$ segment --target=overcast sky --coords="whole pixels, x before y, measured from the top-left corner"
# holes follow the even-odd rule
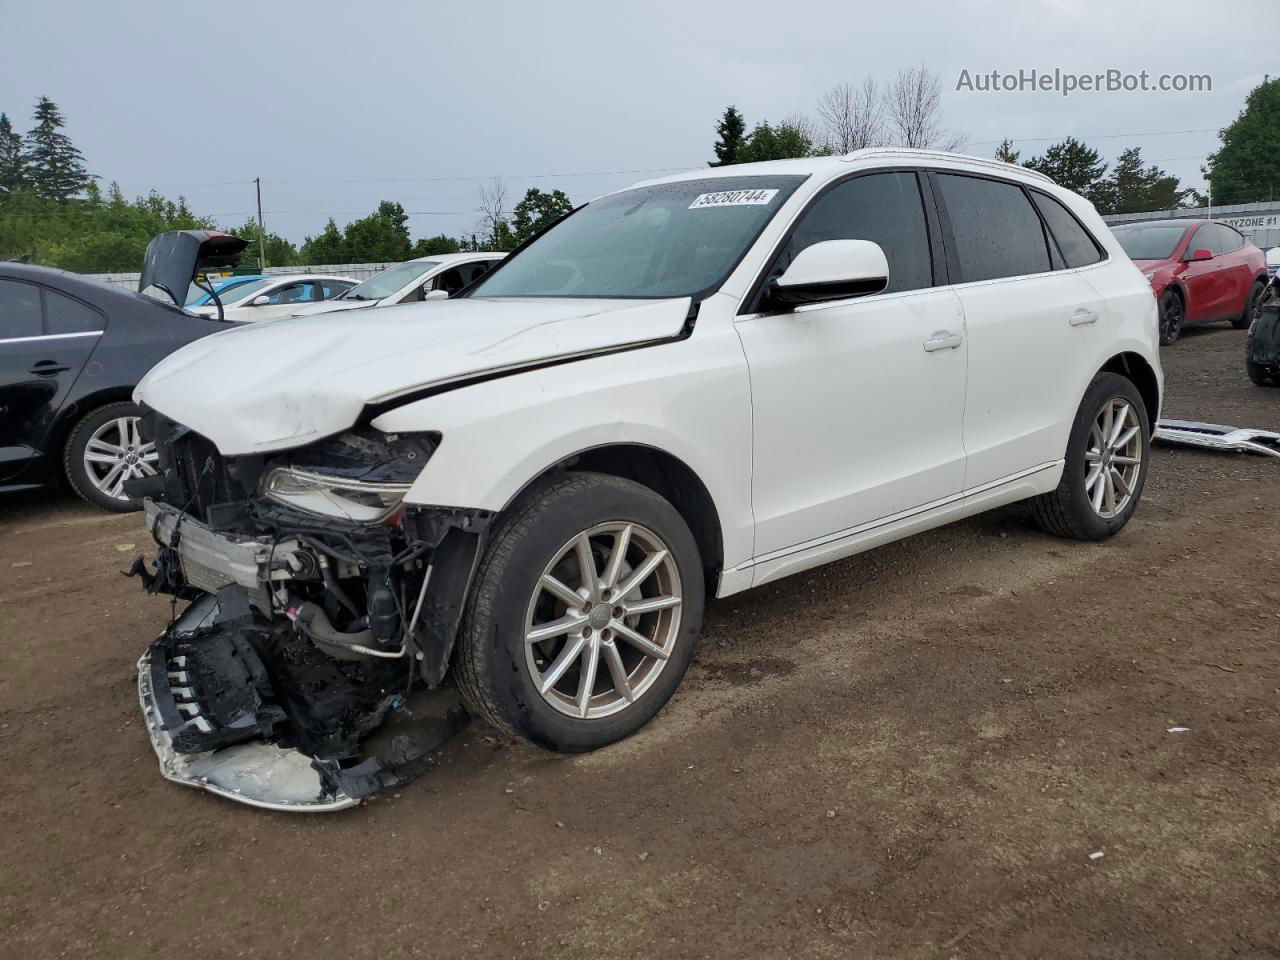
[[[1012,137],[1026,157],[1068,134],[1085,139],[1110,158],[1129,145],[1199,187],[1199,165],[1217,143],[1216,130],[1235,118],[1249,89],[1280,67],[1280,21],[1274,0],[1107,0],[956,0],[952,3],[752,2],[651,2],[639,5],[538,0],[465,4],[272,0],[199,6],[167,0],[49,0],[45,4],[3,0],[0,108],[25,132],[36,96],[47,95],[59,104],[92,172],[135,195],[153,187],[168,195],[185,194],[196,211],[233,226],[254,210],[253,177],[262,177],[266,226],[298,242],[333,216],[340,224],[369,212],[380,199],[398,200],[410,211],[413,236],[469,233],[475,225],[478,183],[500,174],[513,201],[529,186],[563,189],[577,203],[665,169],[703,165],[711,157],[715,123],[727,103],[736,104],[750,123],[812,110],[823,89],[870,74],[887,82],[899,69],[923,63],[942,78],[944,124],[966,135],[969,153],[990,156],[1001,137]],[[1020,70],[1210,74],[1214,88],[1209,93],[987,93],[956,91],[959,74]]]

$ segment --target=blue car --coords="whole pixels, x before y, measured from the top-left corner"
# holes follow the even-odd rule
[[[269,278],[264,275],[238,275],[227,279],[214,288],[220,299],[225,299],[225,295],[236,287],[244,284]],[[186,307],[200,306],[212,303],[212,297],[202,288],[192,284],[188,292],[188,298],[185,303]]]

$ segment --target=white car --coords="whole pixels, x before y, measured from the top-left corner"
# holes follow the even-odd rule
[[[846,155],[702,170],[644,183],[590,202],[508,259],[461,298],[374,311],[358,329],[331,315],[213,334],[161,360],[135,392],[164,469],[139,489],[159,551],[148,589],[198,597],[141,660],[141,698],[165,777],[261,805],[303,810],[339,808],[417,771],[402,751],[358,761],[360,739],[414,681],[435,687],[451,667],[473,713],[555,751],[593,750],[638,730],[671,698],[691,660],[707,596],[724,597],[1009,502],[1030,499],[1040,525],[1067,538],[1103,540],[1127,524],[1141,497],[1162,389],[1155,302],[1145,280],[1087,201],[1023,167],[934,152],[876,149]]]
[[[319,304],[347,291],[356,284],[351,278],[323,275],[301,274],[285,274],[257,280],[235,286],[222,299],[224,319],[241,322],[256,322],[288,317],[304,305]],[[202,316],[218,316],[218,306],[211,302],[199,306],[187,307],[187,311]]]
[[[478,279],[507,254],[482,251],[469,253],[435,255],[408,261],[388,268],[357,284],[333,300],[307,306],[293,312],[294,317],[345,310],[384,306],[434,299],[445,299]]]

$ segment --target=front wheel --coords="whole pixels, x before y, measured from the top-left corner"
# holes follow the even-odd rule
[[[497,727],[553,750],[572,753],[595,749],[626,737],[648,722],[675,692],[691,660],[703,610],[704,575],[694,538],[676,508],[651,490],[627,479],[592,473],[574,473],[555,478],[530,491],[497,523],[473,584],[459,637],[456,665],[459,687],[469,707]]]
[[[1074,539],[1094,541],[1108,538],[1121,530],[1135,511],[1144,486],[1149,456],[1150,425],[1142,398],[1133,382],[1117,374],[1105,372],[1094,377],[1079,408],[1069,438],[1062,478],[1057,489],[1033,500],[1033,513],[1039,525],[1049,533]]]
[[[1171,344],[1179,338],[1183,326],[1185,315],[1185,308],[1182,297],[1173,289],[1165,291],[1158,304],[1159,320],[1159,343],[1163,346]]]

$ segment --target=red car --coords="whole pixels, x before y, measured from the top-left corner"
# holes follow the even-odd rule
[[[1159,304],[1160,344],[1165,345],[1175,342],[1184,326],[1229,320],[1236,329],[1246,328],[1257,308],[1269,276],[1263,251],[1231,226],[1214,220],[1150,220],[1111,227],[1122,247],[1149,280]]]

